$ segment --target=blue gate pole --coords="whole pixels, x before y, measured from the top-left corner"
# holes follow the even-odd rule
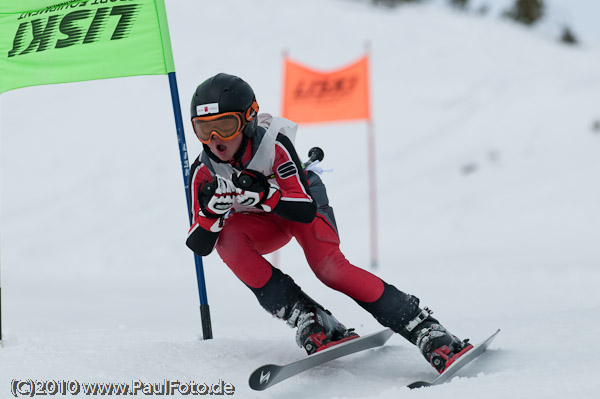
[[[181,164],[182,168],[187,207],[191,225],[191,206],[189,192],[189,163],[186,143],[183,126],[181,109],[175,72],[169,72],[168,76],[170,88],[177,134]],[[203,338],[205,340],[213,338],[209,307],[208,303],[202,258],[196,254],[194,256],[200,303],[200,310],[202,326]]]

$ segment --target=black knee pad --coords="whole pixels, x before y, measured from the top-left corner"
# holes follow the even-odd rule
[[[294,281],[291,277],[285,274],[278,269],[271,266],[272,270],[272,275],[263,287],[257,288],[249,287],[256,296],[261,306],[270,313],[276,317],[285,320],[289,317],[293,307],[301,299],[301,289]]]
[[[362,307],[374,316],[377,321],[384,326],[392,329],[393,331],[404,335],[406,325],[410,321],[420,312],[419,305],[419,298],[402,292],[395,287],[384,282],[384,290],[380,298],[373,302],[367,302],[355,301]]]

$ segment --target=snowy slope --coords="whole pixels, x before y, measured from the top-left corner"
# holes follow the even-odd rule
[[[280,113],[281,53],[285,47],[292,57],[320,69],[336,68],[360,56],[367,40],[371,42],[372,101],[377,141],[380,248],[379,276],[403,290],[418,295],[453,332],[477,342],[499,327],[503,329],[489,354],[447,386],[412,392],[403,387],[411,381],[435,376],[414,347],[394,336],[386,347],[333,362],[259,394],[247,388],[247,377],[259,364],[291,361],[304,355],[294,344],[293,331],[261,310],[255,298],[214,255],[204,258],[215,340],[202,341],[193,258],[184,244],[188,221],[166,77],[139,77],[21,89],[0,95],[1,194],[0,205],[2,316],[4,347],[0,349],[0,398],[9,398],[12,379],[76,380],[80,382],[158,382],[168,379],[213,383],[221,379],[236,386],[235,396],[246,398],[387,398],[392,397],[531,398],[596,397],[598,367],[593,347],[598,329],[600,265],[600,133],[591,128],[600,117],[600,52],[592,48],[567,48],[539,35],[500,20],[460,14],[436,6],[410,6],[391,11],[343,1],[222,1],[216,2],[166,1],[185,121],[191,92],[203,79],[221,71],[238,74],[253,85],[263,112]],[[366,178],[366,126],[361,122],[302,127],[296,142],[301,157],[315,144],[325,149],[325,167],[335,171],[324,175],[341,232],[343,253],[357,265],[368,265]],[[381,327],[349,299],[322,286],[312,274],[295,242],[281,252],[280,267],[346,324],[365,334]],[[186,135],[192,157],[201,149],[187,124]]]

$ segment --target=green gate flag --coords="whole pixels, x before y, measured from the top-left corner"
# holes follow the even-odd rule
[[[0,0],[0,93],[20,87],[139,75],[156,75],[174,72],[174,65],[166,15],[165,0]]]

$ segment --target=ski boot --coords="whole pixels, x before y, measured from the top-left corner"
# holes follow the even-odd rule
[[[333,315],[304,294],[302,299],[294,305],[290,316],[286,322],[293,328],[297,326],[296,341],[299,347],[304,348],[309,355],[340,343],[359,337],[358,334],[354,333],[354,329],[348,329],[336,319]]]
[[[473,348],[468,339],[462,341],[450,333],[435,319],[431,317],[432,312],[427,307],[422,312],[405,327],[408,332],[409,341],[417,346],[427,361],[441,374],[455,361],[469,350]]]

